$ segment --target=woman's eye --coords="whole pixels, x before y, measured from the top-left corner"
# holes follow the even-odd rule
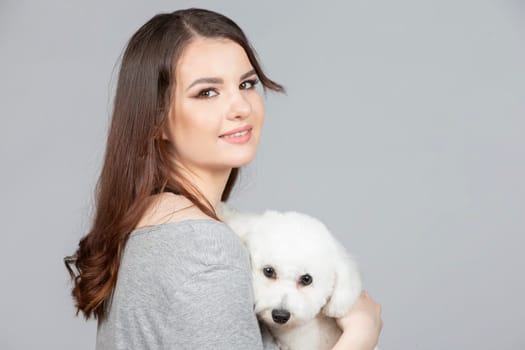
[[[200,91],[197,96],[199,98],[206,98],[213,97],[217,95],[218,95],[218,93],[215,89],[209,88],[210,89],[205,89]]]
[[[250,89],[255,87],[255,85],[257,85],[259,81],[258,79],[254,79],[252,80],[248,80],[241,83],[240,86],[241,89]]]

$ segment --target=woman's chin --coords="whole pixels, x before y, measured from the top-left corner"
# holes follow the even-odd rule
[[[244,161],[240,161],[231,163],[230,167],[233,168],[239,168],[244,166],[252,162],[253,158],[249,158],[251,159]]]
[[[253,153],[241,154],[238,155],[234,158],[230,159],[229,160],[224,163],[226,163],[232,168],[238,168],[243,166],[251,162],[252,162],[255,157],[255,152],[251,152]]]

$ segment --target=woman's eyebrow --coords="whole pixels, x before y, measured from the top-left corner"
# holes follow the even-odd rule
[[[206,78],[201,78],[197,79],[190,84],[186,90],[186,91],[198,84],[222,84],[224,83],[223,79],[214,77],[204,77]],[[251,69],[251,70],[241,75],[240,79],[239,80],[241,81],[252,75],[256,73],[255,69]]]
[[[251,70],[247,72],[242,75],[241,76],[239,80],[241,81],[256,73],[255,69],[251,69]]]
[[[222,84],[223,82],[224,81],[220,78],[216,78],[211,77],[207,78],[200,78],[191,83],[186,90],[187,91],[197,84],[204,84],[202,83],[211,84]]]

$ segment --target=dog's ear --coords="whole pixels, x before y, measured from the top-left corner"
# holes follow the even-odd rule
[[[221,201],[222,202],[219,202],[216,208],[216,213],[219,218],[220,219],[225,222],[239,214],[238,210],[232,207]]]
[[[241,212],[236,209],[229,206],[221,202],[217,207],[216,211],[219,218],[225,223],[242,239],[247,235],[254,226],[259,216],[259,215],[251,213],[245,212]]]
[[[355,261],[348,255],[343,246],[336,242],[335,267],[335,280],[333,289],[328,301],[321,311],[328,317],[340,317],[348,313],[360,294],[362,289],[362,285],[359,271]]]

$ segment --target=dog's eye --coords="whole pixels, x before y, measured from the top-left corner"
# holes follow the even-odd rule
[[[310,285],[312,283],[313,279],[309,274],[304,274],[306,275],[301,276],[299,280],[299,283],[305,286]]]
[[[276,278],[276,274],[274,269],[273,268],[268,266],[263,268],[263,273],[266,277],[271,278]]]

